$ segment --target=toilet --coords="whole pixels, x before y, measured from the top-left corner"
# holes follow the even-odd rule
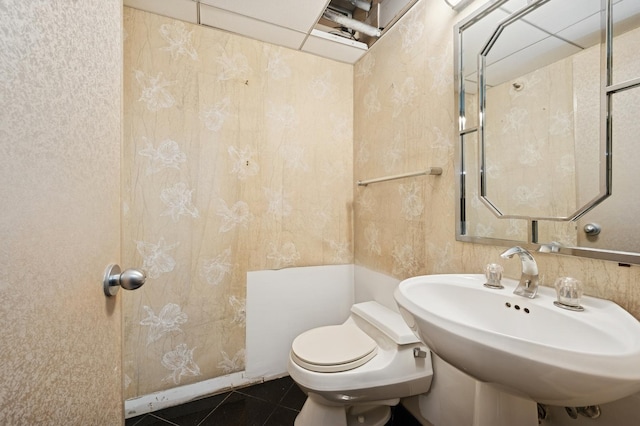
[[[339,426],[382,426],[389,420],[391,412],[390,407],[398,404],[401,398],[426,393],[430,387],[433,374],[430,353],[427,347],[419,341],[398,313],[374,301],[353,304],[350,317],[342,324],[315,328],[298,335],[292,343],[288,364],[288,371],[291,377],[308,396],[295,422],[296,426],[322,425]]]

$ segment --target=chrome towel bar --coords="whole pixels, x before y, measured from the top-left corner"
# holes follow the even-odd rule
[[[394,175],[390,176],[372,179],[366,180],[360,180],[357,182],[358,186],[366,186],[370,184],[375,183],[393,180],[424,175],[442,175],[442,168],[438,167],[431,167],[424,170],[410,173]]]

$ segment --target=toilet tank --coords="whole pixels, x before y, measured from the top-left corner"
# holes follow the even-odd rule
[[[421,343],[405,322],[400,314],[374,301],[370,301],[354,304],[351,309],[352,313],[360,317],[381,331],[397,344],[401,345]]]

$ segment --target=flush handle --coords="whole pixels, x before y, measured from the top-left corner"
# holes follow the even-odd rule
[[[413,348],[413,354],[414,358],[426,358],[427,354],[427,352],[418,347],[414,347],[416,348]]]
[[[106,296],[111,297],[116,295],[120,287],[121,287],[127,290],[134,290],[142,286],[146,280],[146,275],[143,270],[135,269],[128,269],[122,272],[118,264],[111,264],[106,269],[103,281],[103,289]]]

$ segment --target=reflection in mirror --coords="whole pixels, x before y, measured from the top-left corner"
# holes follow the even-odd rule
[[[586,0],[578,12],[570,15],[571,4],[560,0],[534,2],[516,10],[512,0],[505,4],[515,12],[500,23],[480,52],[480,106],[483,120],[480,124],[481,156],[484,166],[481,170],[481,195],[496,214],[512,217],[558,220],[571,220],[608,195],[606,181],[602,178],[581,195],[588,196],[585,203],[579,203],[577,195],[576,156],[578,146],[574,121],[581,119],[580,114],[599,117],[598,79],[592,91],[589,85],[574,84],[574,69],[580,69],[573,62],[585,62],[583,55],[596,70],[600,69],[600,44],[590,48],[600,33],[600,9],[600,0]],[[594,167],[584,171],[590,175],[601,176],[607,172],[600,167],[606,162],[604,150],[596,150],[589,162]],[[587,94],[578,91],[587,88]],[[582,24],[593,20],[590,25]]]
[[[615,249],[630,252],[640,252],[640,222],[639,218],[640,208],[640,145],[637,140],[640,133],[640,121],[637,116],[640,109],[640,86],[612,95],[612,101],[611,114],[613,118],[612,135],[614,141],[612,164],[612,195],[604,202],[588,213],[578,221],[578,245],[591,248]],[[590,235],[585,232],[584,227],[591,223],[599,225],[601,232],[595,235]],[[640,43],[639,36],[636,43]]]
[[[479,173],[475,172],[477,170],[478,144],[478,132],[474,132],[464,135],[462,142],[465,153],[464,160],[464,169],[471,172],[466,174],[465,209],[466,217],[464,222],[467,227],[466,232],[471,235],[488,238],[505,238],[511,240],[526,241],[528,230],[526,220],[518,219],[502,219],[497,217],[482,203],[478,194],[479,183],[478,182]]]
[[[638,41],[637,29],[640,28],[640,2],[633,0],[625,0],[618,3],[615,1],[612,13],[615,24],[613,30],[612,49],[614,54],[612,62],[611,83],[616,84],[640,77],[638,71],[640,68],[640,57],[638,54]]]
[[[456,27],[456,63],[460,119],[458,157],[460,176],[457,239],[464,241],[503,245],[522,244],[543,250],[640,264],[640,225],[634,226],[640,212],[640,192],[635,187],[640,180],[640,147],[634,141],[640,132],[637,112],[640,108],[640,60],[636,46],[640,45],[640,0],[584,0],[578,9],[574,3],[557,0],[499,0],[491,2]],[[610,34],[601,27],[607,6],[612,9]],[[606,34],[611,42],[600,45]],[[611,57],[610,67],[602,58]]]

